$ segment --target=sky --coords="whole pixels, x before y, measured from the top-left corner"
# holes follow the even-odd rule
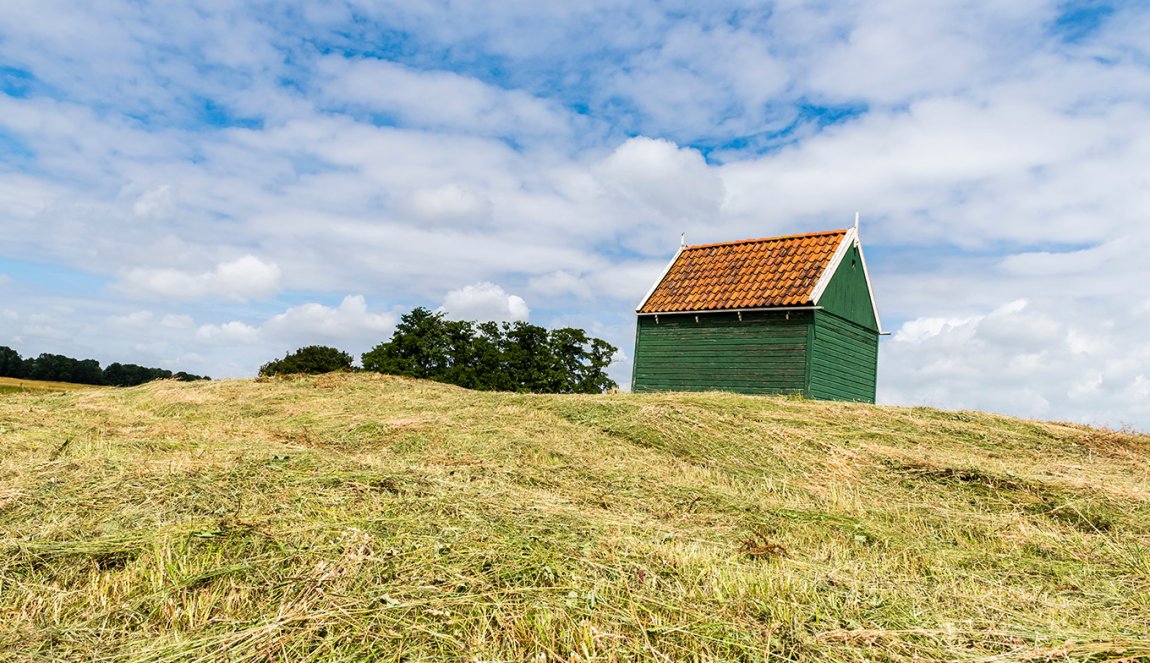
[[[5,0],[0,6],[0,343],[31,357],[45,352],[225,377],[253,376],[260,365],[304,345],[329,344],[357,355],[388,339],[400,314],[422,305],[461,319],[525,320],[548,327],[579,326],[621,348],[610,374],[625,386],[630,378],[636,306],[685,238],[691,244],[849,227],[856,211],[885,336],[880,345],[878,400],[1150,430],[1150,38],[1150,2],[946,1],[643,2],[638,0],[327,2]]]

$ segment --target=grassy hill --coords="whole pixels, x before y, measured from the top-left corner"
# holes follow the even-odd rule
[[[276,381],[161,382],[130,389],[3,395],[0,404],[0,658],[172,660],[768,660],[1150,660],[1150,437],[980,414],[715,394],[544,396],[479,393],[431,383],[372,375],[332,375]]]

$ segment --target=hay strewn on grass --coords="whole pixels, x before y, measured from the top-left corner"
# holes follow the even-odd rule
[[[437,384],[373,375],[331,375],[271,381],[162,382],[131,389],[0,396],[0,658],[130,660],[889,660],[1150,660],[1150,437],[979,414],[716,394],[543,396],[478,393]]]
[[[64,391],[72,391],[104,388],[99,386],[62,382],[34,380],[6,377],[0,377],[0,395],[12,393],[38,392],[49,391],[53,392]]]

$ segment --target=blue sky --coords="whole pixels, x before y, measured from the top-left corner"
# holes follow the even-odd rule
[[[1036,417],[1150,428],[1150,297],[1139,288],[1150,243],[1150,53],[1150,8],[1144,3],[1054,2],[773,2],[661,3],[596,0],[563,7],[520,1],[375,3],[367,0],[296,5],[268,2],[13,2],[0,6],[0,343],[32,355],[46,352],[162,366],[221,377],[253,375],[260,364],[300,345],[323,342],[359,354],[388,337],[398,315],[414,306],[443,307],[450,315],[581,326],[621,347],[613,375],[628,381],[635,306],[676,248],[681,231],[694,243],[846,227],[858,210],[880,311],[890,332],[880,356],[880,402],[983,409]]]

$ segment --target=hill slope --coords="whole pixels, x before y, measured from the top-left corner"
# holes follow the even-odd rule
[[[132,389],[0,396],[0,658],[228,659],[705,660],[779,660],[1045,659],[1143,660],[1150,650],[1150,437],[978,414],[714,394],[543,396],[478,393],[437,384],[371,375],[333,375],[277,381],[160,382]]]

